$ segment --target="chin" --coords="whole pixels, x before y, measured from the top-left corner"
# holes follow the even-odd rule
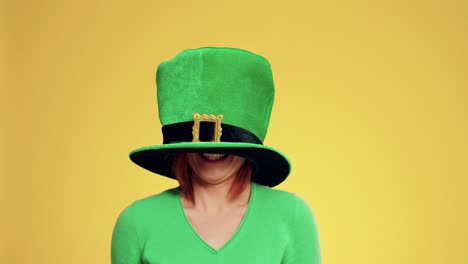
[[[198,172],[197,177],[197,181],[204,184],[215,185],[220,184],[231,180],[234,176],[235,175],[229,172],[222,173],[220,172],[218,173],[210,171],[211,172]]]

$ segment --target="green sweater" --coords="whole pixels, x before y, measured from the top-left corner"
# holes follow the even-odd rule
[[[246,214],[236,232],[222,247],[216,250],[203,241],[192,228],[184,213],[180,199],[180,188],[175,188],[135,201],[121,212],[115,224],[112,237],[111,252],[112,264],[138,264],[142,263],[153,264],[266,264],[321,264],[320,248],[317,227],[312,211],[306,202],[295,194],[252,183],[251,196]]]

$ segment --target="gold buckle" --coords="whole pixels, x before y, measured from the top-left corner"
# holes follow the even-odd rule
[[[194,124],[192,128],[192,133],[193,137],[192,142],[200,142],[199,140],[200,128],[200,122],[211,122],[215,123],[214,126],[214,130],[212,142],[220,142],[221,134],[222,136],[222,131],[221,122],[223,118],[223,115],[219,114],[216,116],[212,114],[206,115],[208,114],[204,114],[200,115],[199,113],[195,113],[193,114]]]

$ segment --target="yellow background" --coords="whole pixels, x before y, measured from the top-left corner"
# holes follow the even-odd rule
[[[277,94],[269,132],[265,144],[277,148],[289,156],[293,164],[293,172],[288,180],[276,188],[298,193],[310,203],[318,223],[324,264],[354,263],[468,263],[467,241],[468,81],[468,2],[460,0],[418,1],[254,1],[112,1],[108,0],[64,1],[40,1],[12,0],[1,5],[2,45],[1,145],[2,201],[5,207],[0,210],[2,263],[109,263],[111,231],[119,212],[131,202],[174,186],[174,181],[147,172],[128,161],[127,153],[135,148],[162,142],[155,95],[155,69],[160,62],[171,58],[183,49],[204,46],[231,46],[247,49],[266,56],[272,64]]]

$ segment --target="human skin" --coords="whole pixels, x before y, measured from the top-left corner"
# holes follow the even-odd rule
[[[188,162],[194,172],[196,177],[193,179],[197,184],[199,188],[207,188],[215,186],[221,184],[225,182],[231,182],[235,178],[236,174],[245,161],[245,158],[237,156],[230,155],[208,154],[203,154],[191,153],[187,155]],[[222,158],[217,160],[211,160],[207,157],[215,158],[214,157],[222,156]]]
[[[237,197],[230,197],[229,192],[230,188],[246,158],[235,156],[226,156],[219,160],[209,160],[201,154],[192,153],[187,156],[188,162],[194,173],[193,183],[194,195],[193,203],[181,196],[181,201],[186,215],[192,227],[202,239],[216,249],[219,248],[230,239],[237,229],[241,222],[245,214],[250,197],[250,193],[251,187],[249,183],[243,191]]]

